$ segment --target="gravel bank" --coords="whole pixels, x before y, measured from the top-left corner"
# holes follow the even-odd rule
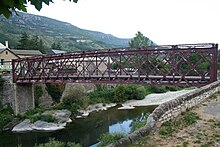
[[[117,109],[134,109],[136,105],[137,106],[144,106],[155,105],[159,105],[165,102],[169,101],[178,97],[179,96],[183,95],[192,91],[196,89],[187,90],[183,89],[185,90],[175,91],[169,91],[165,93],[154,94],[150,94],[146,96],[143,100],[130,100],[126,102],[123,104],[121,105],[123,106]]]

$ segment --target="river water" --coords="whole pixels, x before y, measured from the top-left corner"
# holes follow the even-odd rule
[[[17,147],[19,143],[24,147],[31,147],[36,144],[48,142],[49,138],[54,138],[60,141],[67,142],[71,142],[80,143],[84,147],[92,146],[92,147],[96,146],[98,142],[97,140],[101,135],[101,134],[109,132],[109,133],[120,132],[127,134],[130,132],[131,126],[130,126],[132,122],[138,119],[146,113],[150,113],[154,110],[156,106],[149,106],[145,107],[136,107],[135,109],[127,110],[118,110],[117,107],[112,108],[106,111],[98,112],[91,113],[87,118],[76,119],[71,123],[64,129],[59,131],[51,132],[37,132],[21,133],[17,133],[7,132],[0,134],[0,147]]]

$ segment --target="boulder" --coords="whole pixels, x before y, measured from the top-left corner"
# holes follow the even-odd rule
[[[70,121],[69,118],[70,120],[71,112],[69,110],[63,109],[65,110],[53,110],[44,112],[42,115],[52,115],[56,120],[56,122],[61,123]]]
[[[31,121],[28,119],[26,119],[20,123],[13,128],[12,131],[15,132],[23,132],[32,131],[33,130],[32,127]]]
[[[56,122],[57,123],[50,123],[43,121],[39,120],[35,122],[34,121],[33,125],[29,119],[25,119],[24,121],[17,125],[11,130],[14,132],[19,132],[36,131],[53,131],[57,130],[64,129],[67,124],[68,123],[73,121],[70,118],[71,112],[67,110],[50,110],[52,111],[47,111],[41,114],[42,115],[51,115],[55,118]]]
[[[38,131],[52,131],[64,129],[66,125],[66,123],[57,124],[55,123],[50,123],[43,121],[39,121],[41,120],[37,121],[32,125],[32,129]]]

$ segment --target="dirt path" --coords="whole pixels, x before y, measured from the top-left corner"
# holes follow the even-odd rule
[[[133,147],[134,146],[141,147],[139,146],[148,147],[178,147],[176,146],[185,147],[203,147],[220,146],[218,143],[220,140],[220,94],[213,96],[205,102],[199,105],[192,109],[189,113],[194,114],[199,117],[199,118],[195,120],[195,123],[181,127],[180,123],[184,124],[184,118],[187,118],[190,122],[190,119],[194,120],[192,116],[188,116],[182,115],[177,118],[170,126],[163,126],[158,130],[143,138],[134,145],[130,145]],[[165,133],[161,131],[161,130],[165,130]],[[163,134],[168,133],[165,135]]]

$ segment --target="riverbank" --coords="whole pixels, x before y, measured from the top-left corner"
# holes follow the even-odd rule
[[[186,94],[195,90],[196,89],[189,89],[191,90],[185,89],[177,91],[169,91],[165,93],[158,93],[150,94],[146,96],[145,97],[143,100],[131,100],[127,101],[121,105],[123,106],[119,108],[117,109],[133,109],[137,106],[146,106],[155,105],[159,105],[165,102],[175,99],[180,96]]]
[[[170,121],[162,125],[161,128],[151,133],[147,136],[142,138],[136,143],[130,146],[134,147],[138,147],[153,146],[157,147],[161,146],[165,147],[176,146],[201,146],[205,147],[210,146],[219,146],[220,135],[220,96],[219,94],[215,94],[215,95],[211,97],[206,101],[199,105],[198,105],[189,111],[183,114],[178,117],[174,121]],[[192,123],[188,125],[184,125],[184,120],[187,122],[192,122]],[[189,118],[189,114],[192,114]]]

